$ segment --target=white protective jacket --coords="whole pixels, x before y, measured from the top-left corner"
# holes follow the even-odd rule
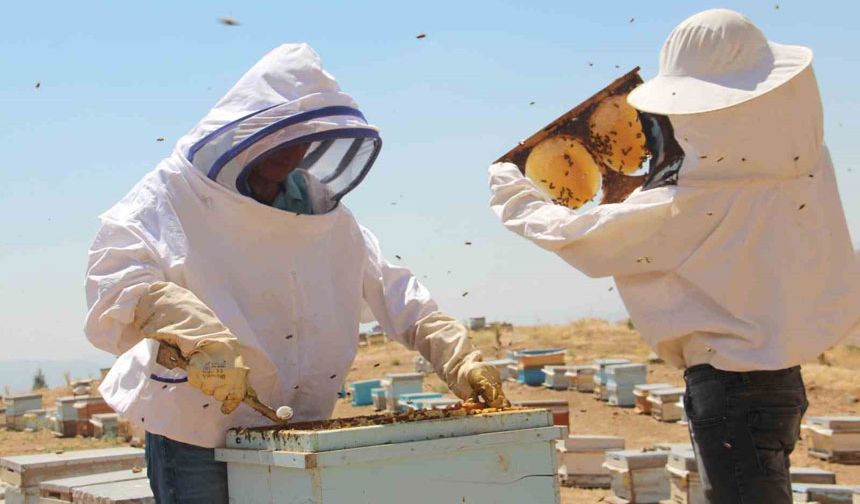
[[[792,366],[814,358],[860,326],[860,276],[840,201],[830,156],[823,142],[822,106],[811,66],[783,86],[749,102],[715,112],[670,117],[676,137],[685,153],[677,185],[635,192],[622,203],[602,205],[580,214],[553,203],[512,164],[496,164],[490,168],[491,205],[506,227],[557,255],[591,277],[614,276],[623,300],[639,332],[663,358],[679,367],[707,363],[728,371],[771,370]]]
[[[248,114],[285,101],[297,101],[297,109],[355,104],[321,68],[318,57],[306,44],[281,45],[256,64],[189,135],[180,140],[176,150],[147,175],[122,200],[101,216],[102,226],[90,250],[86,286],[89,309],[85,331],[94,346],[120,356],[100,388],[109,405],[150,432],[205,448],[223,446],[225,432],[229,427],[266,425],[271,422],[244,404],[229,416],[222,415],[216,401],[187,384],[184,371],[164,369],[153,360],[157,342],[144,340],[132,324],[137,301],[153,281],[170,281],[190,290],[206,303],[241,342],[250,383],[263,401],[271,406],[290,405],[295,411],[295,422],[328,418],[357,351],[358,329],[363,306],[368,307],[390,337],[423,354],[456,392],[467,396],[469,389],[460,365],[476,355],[464,331],[418,331],[417,322],[437,311],[436,303],[408,269],[390,264],[382,257],[377,239],[359,224],[343,205],[324,215],[298,215],[260,204],[206,177],[187,157],[188,148],[217,128]]]

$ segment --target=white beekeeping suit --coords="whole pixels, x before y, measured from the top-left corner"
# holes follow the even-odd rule
[[[156,341],[143,339],[134,315],[139,301],[155,287],[174,284],[196,295],[240,342],[249,383],[266,404],[292,406],[297,421],[328,418],[356,353],[362,304],[367,304],[388,335],[425,356],[456,394],[466,397],[473,393],[467,371],[480,359],[461,325],[439,312],[430,295],[408,269],[391,265],[383,257],[376,239],[338,200],[364,177],[380,147],[377,129],[367,124],[353,101],[322,68],[317,54],[306,44],[289,44],[276,48],[250,69],[200,123],[179,141],[175,151],[137,184],[128,195],[101,216],[102,226],[90,250],[86,288],[89,307],[85,332],[94,346],[121,356],[100,388],[109,405],[155,434],[202,447],[224,446],[224,433],[229,427],[267,425],[270,421],[244,405],[224,416],[211,398],[188,384],[184,370],[168,370],[155,362]],[[266,150],[295,141],[314,142],[300,167],[314,198],[314,215],[293,213],[261,204],[244,194],[243,182],[249,163]],[[327,165],[322,162],[334,151],[338,155]]]
[[[710,47],[717,31],[702,24],[669,39],[661,56],[661,76],[631,93],[629,103],[643,111],[661,113],[668,108],[678,111],[669,115],[676,138],[685,153],[676,184],[635,192],[622,203],[602,205],[578,214],[552,202],[512,164],[494,164],[490,169],[491,207],[508,229],[555,253],[590,277],[614,276],[619,292],[638,330],[663,358],[679,367],[708,363],[727,371],[771,370],[786,368],[814,358],[860,326],[860,277],[838,192],[831,160],[824,142],[821,102],[808,49],[770,43],[767,50],[721,32],[714,53],[690,50],[690,46]],[[724,73],[724,67],[737,66],[744,57],[756,58],[766,54],[770,59],[743,76]],[[708,11],[709,19],[738,18],[736,13]],[[697,80],[684,78],[684,72],[705,75]],[[736,31],[740,35],[752,34],[764,40],[759,31]],[[733,21],[719,25],[734,28],[744,23]]]

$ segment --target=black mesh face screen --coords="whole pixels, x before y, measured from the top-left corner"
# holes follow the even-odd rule
[[[678,173],[684,158],[684,153],[674,136],[673,128],[669,116],[638,112],[645,133],[647,146],[651,154],[648,173],[642,189],[646,190],[671,185],[677,185]]]

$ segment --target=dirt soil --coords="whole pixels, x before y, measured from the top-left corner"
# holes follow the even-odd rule
[[[568,364],[589,363],[597,357],[622,357],[645,363],[650,351],[635,331],[624,324],[615,324],[597,320],[582,320],[565,326],[516,327],[503,333],[501,348],[496,347],[494,333],[490,331],[473,332],[473,339],[484,352],[485,358],[502,358],[508,350],[538,347],[563,347],[568,349]],[[684,426],[657,422],[649,417],[637,415],[630,409],[615,408],[593,399],[591,395],[568,391],[556,391],[507,382],[505,388],[511,400],[528,400],[566,398],[570,405],[570,433],[575,434],[602,434],[624,436],[628,448],[648,447],[660,442],[689,442]],[[808,415],[860,415],[860,346],[844,344],[837,347],[803,369],[810,405]],[[58,439],[48,432],[10,432],[0,428],[0,456],[6,455],[102,448],[122,445],[114,440],[95,440],[91,438]],[[381,377],[392,372],[412,372],[415,353],[394,342],[360,348],[355,362],[347,378],[347,382]],[[802,440],[792,457],[792,465],[827,469],[836,473],[838,483],[860,485],[860,467],[825,463],[809,456]],[[581,503],[604,502],[611,493],[607,490],[589,490],[562,488],[562,503]],[[664,364],[649,364],[649,382],[664,382],[683,385],[681,372]],[[373,407],[354,407],[346,399],[337,401],[334,416],[339,418],[373,414]],[[446,386],[433,374],[425,380],[424,390],[449,393]],[[50,398],[68,394],[68,390],[54,389],[45,393]],[[53,404],[53,399],[45,399],[45,405]]]
[[[646,363],[650,350],[637,334],[625,324],[614,324],[596,320],[582,320],[566,326],[517,327],[502,334],[502,348],[496,348],[494,334],[490,331],[473,332],[473,339],[484,352],[486,358],[503,358],[508,350],[538,347],[563,347],[568,349],[568,364],[590,363],[595,358],[620,357]],[[508,397],[513,400],[568,399],[570,406],[570,434],[599,434],[624,436],[627,448],[645,448],[661,442],[689,442],[686,427],[676,424],[658,422],[649,417],[635,414],[632,409],[611,407],[606,403],[594,400],[591,395],[569,391],[556,391],[507,381],[505,386]],[[810,404],[808,415],[860,415],[860,345],[840,345],[827,353],[816,362],[805,365],[803,371]],[[416,354],[393,342],[361,348],[347,381],[380,378],[389,372],[413,372],[413,358]],[[837,473],[837,483],[860,485],[860,467],[827,463],[808,456],[805,444],[802,440],[792,456],[792,465],[800,467],[819,467]],[[581,503],[604,502],[612,493],[608,490],[587,490],[561,487],[562,503]],[[683,385],[682,372],[664,364],[649,364],[648,381]],[[334,415],[340,417],[373,413],[372,407],[354,407],[346,400],[339,400]],[[450,393],[439,378],[431,374],[425,381],[424,390]]]

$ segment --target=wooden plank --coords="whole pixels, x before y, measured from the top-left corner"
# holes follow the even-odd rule
[[[227,432],[226,447],[244,449],[266,449],[305,452],[320,452],[390,443],[398,443],[431,439],[462,436],[491,432],[552,426],[552,416],[549,411],[542,409],[520,410],[402,422],[318,431],[287,429],[266,430],[256,429],[232,429]]]

